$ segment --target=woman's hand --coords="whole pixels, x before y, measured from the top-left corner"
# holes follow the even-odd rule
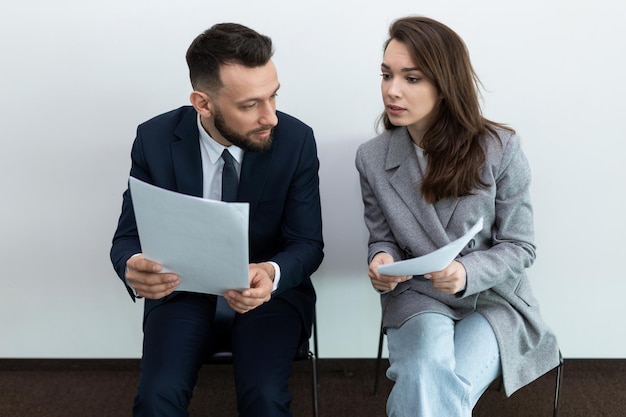
[[[450,294],[455,294],[465,289],[466,283],[466,271],[463,265],[457,261],[453,261],[451,264],[441,271],[429,273],[424,275],[424,278],[429,279],[435,289],[443,293]]]
[[[392,256],[384,252],[380,252],[374,256],[369,266],[368,275],[374,288],[380,292],[386,292],[391,291],[396,287],[398,283],[403,282],[411,278],[410,276],[395,276],[383,275],[378,273],[378,266],[385,264],[389,264],[394,262]]]

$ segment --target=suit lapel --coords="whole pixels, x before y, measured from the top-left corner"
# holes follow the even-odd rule
[[[433,205],[426,203],[424,199],[418,197],[423,178],[423,174],[418,164],[413,143],[406,128],[399,128],[392,131],[385,167],[387,171],[397,170],[390,176],[390,184],[402,199],[424,230],[436,246],[443,246],[451,241],[446,232],[446,227],[459,199],[448,199],[442,200]]]
[[[178,192],[195,196],[202,197],[203,193],[203,178],[199,136],[197,125],[197,113],[192,108],[182,119],[175,130],[175,134],[180,140],[176,141],[171,144],[172,161],[177,188]]]
[[[171,143],[171,149],[174,173],[178,192],[199,197],[203,196],[203,177],[199,135],[197,124],[197,113],[191,108],[188,113],[184,116],[176,128],[175,133],[179,140]],[[250,202],[250,212],[251,216],[260,198],[278,141],[275,140],[270,151],[259,153],[245,152],[242,164],[238,194],[238,201],[245,201]]]
[[[245,152],[241,170],[238,195],[238,201],[245,201],[250,203],[250,218],[253,218],[254,213],[262,194],[275,153],[275,149],[279,142],[275,139],[269,151],[257,153],[251,152]]]

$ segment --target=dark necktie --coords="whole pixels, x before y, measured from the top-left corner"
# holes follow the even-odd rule
[[[222,176],[222,201],[233,202],[237,200],[238,177],[233,158],[229,151],[225,149],[221,156],[224,161]],[[217,304],[214,322],[214,327],[215,331],[219,336],[223,337],[230,331],[235,315],[235,311],[230,307],[222,296],[217,296]]]
[[[238,177],[233,158],[229,151],[225,149],[222,154],[222,159],[224,160],[224,164],[222,174],[222,201],[233,202],[237,200]]]

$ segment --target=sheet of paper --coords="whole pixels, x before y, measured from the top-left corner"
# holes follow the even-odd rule
[[[180,276],[180,284],[177,290],[212,294],[222,294],[228,289],[243,289],[248,287],[248,237],[249,203],[229,203],[190,196],[159,188],[131,177],[129,183],[142,250],[145,257],[160,263],[166,272],[173,272]]]
[[[448,266],[468,243],[483,227],[483,218],[481,217],[477,222],[465,235],[443,247],[423,256],[393,263],[379,266],[378,271],[382,274],[393,276],[416,275],[422,275],[427,273],[439,271]]]

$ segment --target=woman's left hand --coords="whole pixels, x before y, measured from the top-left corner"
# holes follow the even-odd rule
[[[429,279],[435,289],[443,293],[450,294],[455,294],[465,289],[466,283],[466,271],[463,265],[459,261],[454,261],[441,271],[429,273],[424,275],[424,278]]]

